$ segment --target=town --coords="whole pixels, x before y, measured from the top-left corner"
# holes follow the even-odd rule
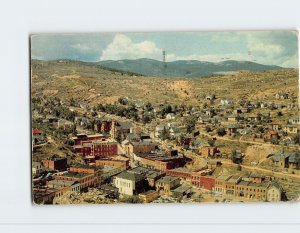
[[[179,104],[172,102],[147,100],[147,93],[140,99],[130,92],[110,102],[101,101],[101,96],[91,101],[82,93],[81,97],[59,96],[55,91],[33,88],[32,95],[32,176],[33,202],[37,204],[76,204],[87,203],[100,204],[123,203],[192,203],[215,202],[266,202],[295,201],[299,199],[300,171],[300,122],[297,86],[291,88],[283,82],[281,90],[266,96],[252,97],[250,93],[243,93],[243,98],[235,98],[233,93],[227,94],[213,86],[197,97],[197,104],[189,104],[192,95],[191,90],[176,86],[172,87],[181,98],[186,99]],[[237,76],[252,76],[258,83],[266,75],[297,79],[297,70],[285,70],[283,71],[253,72],[240,71]],[[214,82],[215,77],[202,78],[207,82]],[[135,75],[121,73],[122,77]],[[33,66],[33,75],[37,75]],[[35,69],[43,69],[42,65]],[[115,74],[119,72],[107,70]]]

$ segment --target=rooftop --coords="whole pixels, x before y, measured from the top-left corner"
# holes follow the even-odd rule
[[[145,179],[145,177],[143,175],[135,173],[130,173],[132,172],[123,171],[125,172],[122,172],[115,177],[119,178],[133,181],[138,182]]]
[[[161,178],[157,181],[163,183],[170,183],[176,181],[174,180],[179,180],[179,178],[177,177],[170,176],[166,176]]]

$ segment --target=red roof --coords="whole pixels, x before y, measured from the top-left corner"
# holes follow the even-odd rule
[[[32,134],[41,134],[42,132],[38,129],[33,129],[32,132]]]

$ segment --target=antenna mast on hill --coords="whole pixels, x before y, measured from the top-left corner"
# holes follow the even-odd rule
[[[165,74],[166,67],[167,69],[166,58],[166,51],[164,50],[163,49],[162,54],[163,68]]]

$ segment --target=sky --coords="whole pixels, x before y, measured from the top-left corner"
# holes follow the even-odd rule
[[[148,58],[158,60],[162,60],[162,50],[166,51],[166,61],[185,60],[195,60],[213,62],[218,62],[226,60],[232,60],[251,61],[268,65],[276,65],[284,67],[298,67],[298,31],[233,31],[231,32],[173,32],[129,33],[104,33],[82,34],[40,34],[31,36],[31,57],[34,59],[46,60],[67,59],[95,62],[103,60],[116,60],[129,59]]]

